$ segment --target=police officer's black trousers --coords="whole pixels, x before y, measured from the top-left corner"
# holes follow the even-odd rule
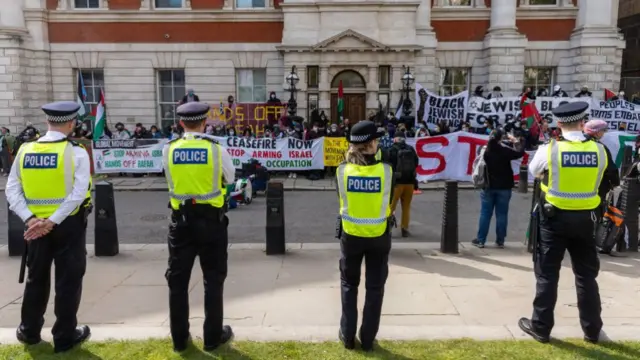
[[[362,238],[343,234],[341,241],[341,257],[340,261],[342,313],[340,324],[341,331],[345,338],[350,340],[355,339],[358,315],[357,305],[358,287],[360,283],[362,261],[365,260],[365,286],[366,292],[362,323],[360,331],[360,341],[365,344],[370,344],[374,341],[379,328],[384,292],[384,288],[388,274],[388,258],[391,246],[391,238],[388,230],[381,238]]]
[[[197,205],[185,214],[184,221],[180,213],[174,211],[169,229],[168,243],[169,249],[169,264],[165,275],[169,288],[170,326],[172,337],[175,347],[183,347],[189,335],[189,283],[196,256],[199,258],[204,280],[204,305],[205,309],[204,334],[204,346],[215,346],[220,343],[223,325],[223,288],[227,273],[228,240],[227,231],[228,219],[224,216],[220,218],[220,210],[207,205]]]
[[[63,346],[72,341],[74,337],[77,324],[77,314],[81,299],[83,278],[86,270],[86,221],[82,212],[66,218],[62,223],[54,227],[50,233],[29,243],[27,263],[28,271],[24,293],[21,314],[22,321],[20,327],[21,331],[29,338],[39,338],[44,322],[44,316],[49,298],[51,286],[51,265],[55,262],[55,293],[54,310],[56,317],[56,321],[52,329],[53,338],[55,343]]]
[[[536,294],[533,306],[532,326],[538,334],[549,335],[554,325],[554,310],[557,300],[559,273],[564,255],[567,249],[571,258],[577,293],[577,301],[581,326],[585,334],[590,337],[597,337],[603,325],[601,317],[601,304],[598,285],[596,281],[599,270],[599,260],[594,237],[595,215],[593,211],[563,211],[555,208],[555,214],[549,218],[542,217],[540,229],[541,230],[537,258],[534,269],[537,281]]]

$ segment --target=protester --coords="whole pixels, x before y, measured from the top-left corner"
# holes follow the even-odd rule
[[[179,103],[179,105],[191,102],[199,102],[200,100],[198,96],[196,94],[195,96],[194,90],[190,88],[187,92],[183,97]]]
[[[552,97],[569,97],[567,93],[562,89],[560,85],[555,85],[553,89],[554,91],[552,95]]]
[[[162,133],[159,131],[158,130],[157,126],[154,125],[150,127],[150,134],[152,139],[159,139],[163,138]]]
[[[2,176],[6,177],[9,174],[11,166],[10,155],[10,150],[6,138],[9,132],[8,128],[2,127],[0,130],[0,160],[2,168],[2,172],[3,172]]]
[[[499,249],[504,247],[507,230],[509,205],[514,185],[514,176],[511,161],[522,158],[525,152],[524,145],[521,141],[510,134],[505,134],[500,130],[494,130],[491,134],[483,157],[487,167],[488,186],[480,191],[481,207],[477,237],[471,244],[482,249],[485,245],[492,217],[495,210],[496,220],[496,245]],[[511,144],[503,142],[505,135]]]
[[[131,134],[125,127],[123,123],[119,122],[115,125],[116,131],[114,131],[112,135],[112,139],[119,140],[124,140],[129,139],[131,138]]]
[[[616,167],[608,167],[599,188],[598,194],[603,202],[606,201],[607,194],[616,187],[620,185],[620,178]],[[602,144],[600,141],[608,129],[608,124],[602,120],[589,120],[584,127],[584,132],[588,139],[593,139]],[[609,149],[603,144],[607,157],[608,162],[611,164],[616,164]]]
[[[500,98],[504,97],[503,96],[502,92],[501,94],[501,90],[500,86],[495,86],[490,94],[487,95],[487,99]]]
[[[277,96],[275,91],[271,91],[269,97],[269,98],[265,104],[269,107],[282,107],[283,105],[281,101]],[[278,117],[274,109],[269,109],[269,111],[267,111],[267,116],[268,124],[272,125],[277,123],[278,119]]]
[[[538,97],[547,97],[548,95],[548,90],[546,88],[542,87],[543,88],[539,88],[536,95]]]
[[[587,86],[583,86],[581,89],[581,91],[575,95],[576,98],[585,97],[592,97],[592,92],[590,92]]]
[[[390,211],[395,212],[399,200],[401,203],[402,210],[401,223],[401,231],[402,237],[409,237],[410,211],[416,177],[416,170],[419,160],[416,152],[413,147],[406,144],[404,134],[400,132],[395,135],[393,144],[388,152],[388,160],[392,167],[395,177],[395,185],[393,193],[393,198]]]
[[[531,87],[526,87],[522,90],[524,91],[518,96],[520,97],[527,96],[525,97],[531,100],[535,100],[536,98],[536,97]]]
[[[484,97],[484,90],[483,86],[480,85],[475,88],[474,93],[473,95],[477,97]]]
[[[135,139],[143,139],[150,138],[150,135],[147,130],[141,123],[137,123],[132,137]]]

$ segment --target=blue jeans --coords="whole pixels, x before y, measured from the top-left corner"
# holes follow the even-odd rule
[[[481,244],[485,244],[492,216],[495,208],[496,222],[496,243],[500,245],[504,244],[505,238],[507,233],[508,217],[509,204],[512,193],[511,189],[500,190],[498,189],[487,189],[481,191],[481,208],[478,231],[477,235],[477,239]]]

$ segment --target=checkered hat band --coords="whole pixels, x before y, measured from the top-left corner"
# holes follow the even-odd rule
[[[207,119],[208,115],[207,113],[199,115],[191,116],[180,116],[180,119],[184,121],[197,121]]]
[[[566,123],[578,121],[585,119],[588,114],[588,112],[586,111],[579,114],[574,115],[566,117],[558,117],[558,121],[561,122]]]
[[[350,138],[351,141],[356,142],[361,142],[365,141],[369,139],[370,135],[351,135]]]
[[[70,121],[76,118],[77,117],[77,113],[75,113],[71,114],[62,116],[51,116],[47,115],[46,119],[50,122],[65,122]]]

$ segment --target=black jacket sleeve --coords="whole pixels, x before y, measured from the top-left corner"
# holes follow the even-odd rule
[[[520,158],[524,156],[525,150],[525,143],[521,141],[521,142],[517,144],[514,148],[507,146],[500,146],[500,152],[502,156],[507,158],[510,160],[515,160]]]
[[[619,173],[612,155],[607,147],[603,145],[604,146],[608,162],[607,168],[605,170],[602,181],[600,184],[598,192],[602,199],[607,193],[616,187],[620,185],[620,180]]]

